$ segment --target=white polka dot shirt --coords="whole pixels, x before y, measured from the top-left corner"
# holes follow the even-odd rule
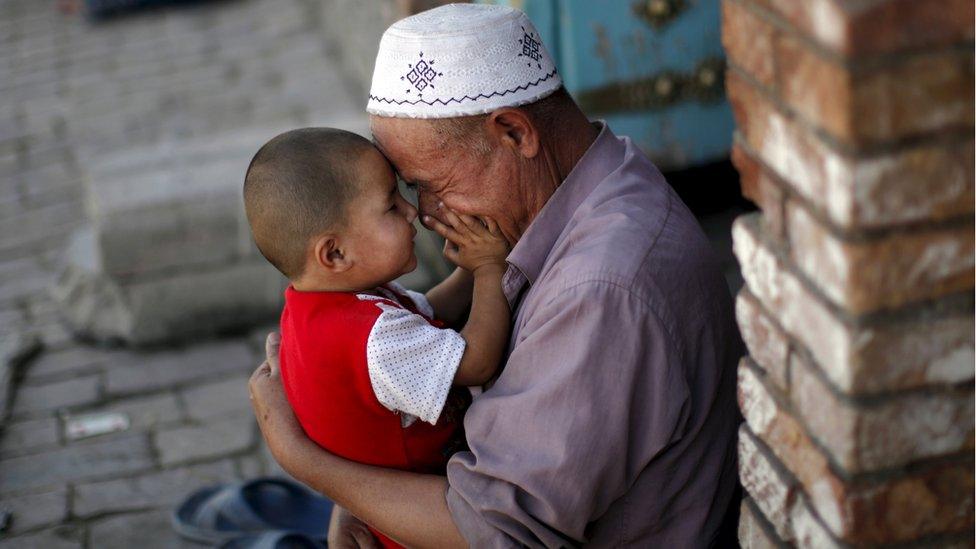
[[[465,348],[465,341],[456,331],[435,327],[426,318],[405,308],[394,293],[381,288],[384,297],[366,294],[357,294],[358,299],[373,300],[382,312],[373,326],[367,340],[367,356],[368,372],[374,394],[383,406],[401,414],[402,427],[410,426],[417,418],[435,425],[443,408]],[[418,311],[432,318],[433,310],[423,294],[407,290],[395,283],[390,283],[392,289],[410,297]]]

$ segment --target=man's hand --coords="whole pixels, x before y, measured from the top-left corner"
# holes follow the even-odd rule
[[[443,253],[448,259],[460,267],[473,273],[481,267],[488,265],[498,266],[505,271],[505,260],[510,250],[509,245],[494,221],[488,218],[479,219],[463,214],[458,214],[444,207],[444,223],[430,216],[425,216],[424,222],[447,241]]]
[[[281,379],[278,354],[280,346],[280,335],[275,331],[268,335],[266,342],[266,359],[252,375],[249,381],[249,391],[252,405],[260,430],[273,456],[284,469],[294,476],[293,472],[288,470],[286,449],[299,436],[302,440],[306,437],[288,402]]]
[[[249,382],[251,401],[262,434],[273,456],[285,471],[314,490],[323,494],[404,545],[420,547],[465,547],[465,542],[453,521],[446,502],[447,481],[444,477],[381,468],[354,462],[336,456],[320,447],[305,434],[290,407],[281,381],[278,357],[281,336],[272,332],[266,342],[266,360],[252,375]],[[339,529],[334,535],[347,539]],[[353,540],[362,537],[353,534]]]
[[[251,376],[249,383],[249,390],[253,409],[263,436],[276,461],[292,476],[299,478],[301,471],[289,468],[288,458],[293,457],[288,450],[297,442],[305,441],[307,437],[302,429],[289,404],[281,381],[279,360],[280,336],[277,332],[271,332],[266,339],[266,359]],[[332,514],[329,531],[329,547],[350,548],[361,547],[366,548],[379,547],[375,538],[365,525],[346,510],[336,504]]]

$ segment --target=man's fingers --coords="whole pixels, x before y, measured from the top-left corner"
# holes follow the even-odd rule
[[[461,240],[461,235],[451,227],[430,216],[425,216],[423,222],[429,227],[442,237],[449,240],[456,241]]]
[[[249,379],[248,386],[250,397],[253,401],[255,386],[260,383],[271,375],[271,368],[267,361],[265,361],[253,372]]]
[[[279,332],[270,332],[266,339],[266,357],[271,369],[276,372],[279,367],[279,354],[281,338]]]

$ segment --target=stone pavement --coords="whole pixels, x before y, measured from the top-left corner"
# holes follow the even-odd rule
[[[123,157],[161,145],[221,138],[244,131],[267,131],[268,138],[285,128],[322,124],[365,130],[364,105],[349,90],[321,33],[320,6],[313,0],[231,0],[191,3],[179,8],[153,9],[97,23],[57,12],[53,1],[1,0],[0,9],[0,369],[0,509],[13,513],[0,537],[0,547],[169,547],[186,545],[171,532],[167,514],[183,495],[203,485],[275,472],[275,466],[263,448],[247,400],[246,378],[262,358],[264,329],[219,339],[147,351],[96,348],[72,339],[47,293],[58,276],[67,236],[85,220],[84,184],[102,159]],[[123,412],[131,425],[121,432],[71,442],[65,432],[70,419],[92,412]],[[12,347],[34,351],[42,349],[27,361],[4,359]]]

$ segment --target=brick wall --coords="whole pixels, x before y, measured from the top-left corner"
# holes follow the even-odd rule
[[[739,366],[739,403],[746,421],[739,435],[740,474],[746,492],[739,534],[744,547],[872,545],[909,542],[970,547],[973,539],[974,447],[974,282],[973,1],[964,0],[723,0],[723,39],[730,62],[726,84],[737,122],[733,160],[742,177],[743,192],[763,210],[738,219],[734,228],[735,249],[747,284],[737,298],[737,317],[750,353]]]

